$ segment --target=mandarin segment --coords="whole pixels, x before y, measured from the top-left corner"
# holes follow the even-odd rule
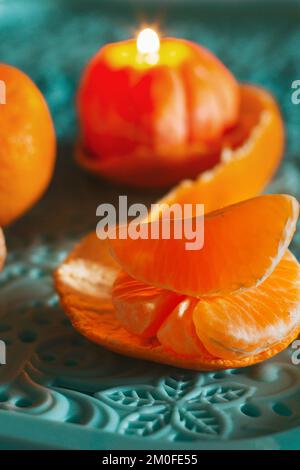
[[[226,296],[209,299],[201,299],[197,304],[193,313],[193,319],[197,334],[206,348],[212,355],[226,359],[234,359],[240,357],[258,354],[282,342],[290,335],[296,336],[300,328],[300,265],[292,254],[288,251],[270,276],[260,285],[249,289],[239,294],[230,294]]]
[[[294,233],[299,212],[299,205],[294,197],[286,195],[267,195],[251,199],[208,214],[204,218],[205,242],[203,248],[196,250],[187,250],[186,244],[190,241],[186,237],[176,238],[171,228],[169,239],[163,238],[161,231],[157,240],[152,237],[132,239],[128,235],[126,239],[118,238],[109,240],[113,256],[126,272],[136,279],[156,287],[195,297],[222,295],[254,286],[260,283],[271,273],[288,247]],[[143,224],[150,226],[151,222]]]
[[[165,348],[183,356],[192,357],[198,357],[207,352],[197,336],[193,320],[193,314],[195,307],[197,304],[197,299],[189,298],[191,297],[183,299],[164,321],[157,333],[157,337],[159,341]]]
[[[116,310],[116,316],[123,326],[130,332],[148,337],[154,336],[161,324],[167,316],[180,301],[182,297],[170,291],[166,291],[149,285],[144,284],[130,277],[126,272],[122,271],[118,276],[114,284],[112,294],[112,300]]]

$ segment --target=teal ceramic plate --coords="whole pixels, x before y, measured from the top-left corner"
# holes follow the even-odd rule
[[[32,76],[45,94],[53,114],[59,139],[59,157],[54,181],[46,197],[25,217],[6,231],[9,253],[7,265],[0,277],[0,337],[7,345],[6,365],[0,366],[0,448],[124,449],[128,448],[169,449],[239,449],[244,448],[275,449],[300,448],[300,368],[290,356],[296,352],[291,349],[262,364],[245,369],[210,373],[197,373],[130,359],[114,354],[84,340],[73,330],[59,305],[52,283],[52,272],[77,240],[96,226],[95,209],[102,202],[112,202],[125,191],[87,176],[73,162],[73,145],[77,132],[73,103],[75,89],[84,63],[103,43],[131,36],[140,22],[156,20],[164,33],[201,42],[218,54],[240,80],[258,83],[270,89],[279,99],[287,123],[288,143],[286,159],[270,190],[300,195],[299,137],[300,107],[291,103],[291,82],[300,78],[299,45],[300,41],[299,10],[295,2],[168,2],[167,6],[138,2],[62,1],[32,1],[0,0],[0,60],[19,66]],[[158,194],[129,193],[129,200],[150,202],[157,198]],[[292,248],[300,255],[299,235]]]

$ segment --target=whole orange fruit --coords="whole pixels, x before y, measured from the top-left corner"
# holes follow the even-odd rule
[[[6,64],[0,63],[0,79],[5,100],[0,105],[0,226],[7,225],[16,219],[32,206],[46,190],[52,176],[55,162],[56,148],[56,140],[54,127],[50,113],[44,98],[39,90],[28,76],[16,68]]]

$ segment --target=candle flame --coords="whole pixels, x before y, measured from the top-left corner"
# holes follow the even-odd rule
[[[138,34],[137,41],[137,48],[140,53],[143,54],[150,56],[156,56],[159,50],[160,46],[160,40],[158,35],[153,29],[149,28],[145,28]]]

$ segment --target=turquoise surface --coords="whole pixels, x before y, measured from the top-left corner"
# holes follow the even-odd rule
[[[59,139],[58,162],[54,180],[46,196],[28,215],[6,231],[9,253],[7,265],[0,277],[0,338],[7,344],[7,364],[0,367],[0,448],[36,448],[119,449],[133,448],[162,449],[235,449],[244,448],[275,449],[300,448],[300,366],[291,362],[291,349],[262,364],[245,369],[208,373],[195,373],[122,357],[89,343],[74,331],[59,305],[52,283],[52,272],[77,240],[96,225],[95,209],[98,204],[115,200],[119,194],[126,194],[125,188],[117,188],[86,175],[73,163],[73,147],[77,132],[74,108],[74,94],[82,66],[101,44],[131,36],[134,29],[143,19],[158,20],[162,31],[169,35],[180,36],[201,42],[218,54],[240,80],[258,83],[270,89],[278,97],[287,123],[288,143],[285,162],[269,191],[288,192],[300,197],[299,131],[300,107],[291,103],[291,82],[300,78],[300,10],[294,2],[246,2],[242,4],[218,2],[172,4],[167,7],[120,2],[72,1],[29,1],[1,0],[0,5],[0,60],[17,65],[30,74],[44,92],[52,110]],[[129,192],[129,200],[151,202],[160,195]],[[298,234],[293,245],[294,251],[300,256],[300,242]]]

